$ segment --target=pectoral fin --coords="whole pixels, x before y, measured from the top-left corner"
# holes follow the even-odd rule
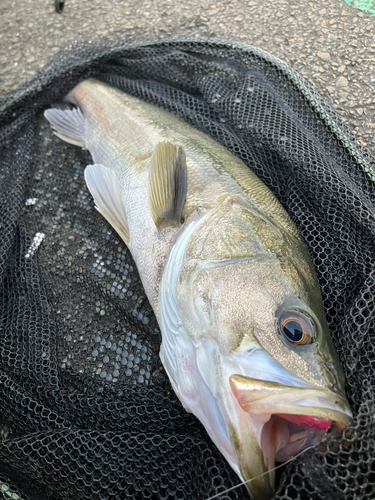
[[[128,246],[130,240],[128,222],[122,200],[120,185],[115,172],[111,169],[99,164],[87,166],[85,170],[85,178],[88,188],[94,199],[96,208],[105,218],[117,232]]]
[[[160,142],[155,148],[151,158],[148,188],[148,198],[152,216],[155,224],[158,227],[166,220],[175,222],[180,225],[182,212],[185,201],[187,189],[187,171],[185,154],[182,148],[168,142]]]

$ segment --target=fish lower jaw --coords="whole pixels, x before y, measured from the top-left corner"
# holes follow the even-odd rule
[[[270,483],[274,487],[275,477],[275,464],[278,462],[285,462],[289,460],[297,454],[308,448],[317,446],[327,438],[338,434],[344,424],[324,418],[297,413],[279,414],[275,413],[270,415],[268,421],[259,429],[260,441],[265,466],[268,471]]]
[[[257,430],[257,437],[262,450],[265,467],[270,471],[274,468],[276,462],[283,462],[288,460],[298,453],[309,447],[318,445],[326,436],[330,432],[340,431],[350,423],[352,416],[348,403],[344,398],[328,390],[315,387],[306,387],[286,386],[278,383],[255,379],[238,375],[232,375],[229,380],[232,392],[241,408],[246,414]],[[274,473],[270,473],[270,483],[274,485]]]
[[[248,427],[254,429],[254,438],[258,441],[260,452],[258,459],[263,462],[264,472],[271,488],[275,488],[275,466],[277,462],[282,463],[287,461],[308,448],[317,446],[327,438],[336,435],[350,422],[351,416],[350,411],[344,412],[329,407],[326,401],[326,407],[318,406],[322,401],[315,400],[296,401],[288,404],[270,405],[263,399],[263,414],[258,406],[255,414],[248,409],[237,409],[240,418],[249,421]],[[247,462],[240,453],[238,457],[242,476],[245,480],[250,478],[250,472],[253,473],[252,480],[256,479],[252,469],[251,461]],[[259,490],[259,496],[254,497],[262,499],[262,492]],[[313,407],[302,403],[307,403],[314,403]]]
[[[245,412],[242,408],[234,406],[237,411],[236,425],[228,425],[228,434],[231,439],[233,450],[236,456],[242,480],[245,484],[253,500],[266,500],[273,498],[275,489],[275,469],[276,463],[284,463],[299,453],[308,448],[317,446],[328,437],[339,432],[334,422],[330,420],[313,416],[288,413],[289,414],[266,413],[262,415]]]
[[[311,446],[316,446],[323,440],[327,433],[325,429],[314,429],[306,425],[302,426],[288,420],[277,414],[273,414],[263,427],[260,440],[265,464],[269,471],[275,467],[275,462],[285,462],[294,456],[298,453]],[[329,428],[333,422],[324,420]]]

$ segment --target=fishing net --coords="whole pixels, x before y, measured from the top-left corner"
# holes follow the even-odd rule
[[[294,220],[312,256],[318,274],[328,322],[346,376],[347,394],[356,418],[342,436],[304,454],[277,471],[277,499],[375,499],[375,461],[374,397],[375,374],[374,308],[375,278],[374,161],[369,152],[358,146],[344,126],[311,87],[282,62],[257,48],[220,42],[184,40],[132,45],[123,41],[76,45],[61,53],[37,78],[0,102],[0,494],[6,499],[186,499],[206,500],[215,495],[222,500],[249,498],[244,486],[224,492],[240,482],[193,415],[187,414],[174,394],[159,359],[160,332],[128,249],[96,210],[84,182],[83,169],[91,160],[89,153],[56,138],[41,114],[45,108],[60,101],[80,81],[91,76],[165,109],[214,138],[246,163],[270,188]]]

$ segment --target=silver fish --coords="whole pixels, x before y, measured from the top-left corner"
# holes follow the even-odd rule
[[[98,210],[116,230],[131,251],[162,332],[161,359],[175,392],[186,410],[195,414],[205,427],[212,440],[247,487],[252,498],[266,500],[274,496],[274,461],[285,461],[300,451],[321,441],[330,425],[341,431],[350,421],[352,416],[344,391],[344,378],[325,320],[321,296],[310,258],[292,221],[272,193],[241,161],[212,139],[164,111],[95,80],[85,80],[65,98],[77,108],[65,111],[54,109],[46,110],[45,116],[61,139],[89,150],[95,163],[85,168],[85,178]]]

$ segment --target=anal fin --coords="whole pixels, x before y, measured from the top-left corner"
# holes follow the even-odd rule
[[[130,240],[128,223],[126,213],[123,204],[120,186],[115,172],[111,169],[99,164],[94,164],[86,167],[84,175],[88,188],[94,199],[97,210],[102,214],[109,223],[117,232],[128,246]]]
[[[156,145],[151,158],[148,187],[148,199],[151,212],[156,227],[158,227],[166,220],[180,224],[182,211],[185,201],[187,189],[187,170],[185,153],[181,147],[168,142],[161,142]]]

